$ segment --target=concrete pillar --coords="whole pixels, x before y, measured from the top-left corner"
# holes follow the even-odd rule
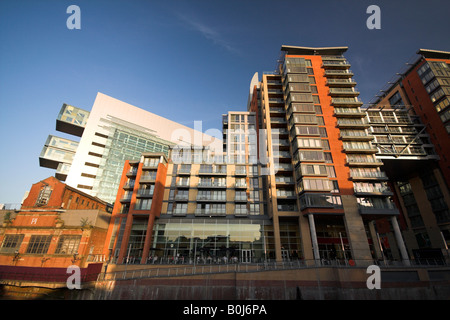
[[[275,215],[272,220],[273,220],[274,235],[275,249],[275,257],[277,262],[281,262],[282,261],[281,246],[280,232],[279,225],[279,219],[278,215]]]
[[[368,263],[372,264],[372,257],[369,246],[367,236],[365,229],[363,220],[359,212],[358,204],[354,195],[343,195],[341,196],[343,207],[345,212],[344,217],[344,222],[353,260],[355,261],[357,265],[365,265]]]
[[[391,216],[391,221],[393,228],[396,240],[401,256],[402,260],[406,265],[410,265],[410,261],[407,252],[401,233],[396,216]]]
[[[155,216],[151,214],[150,213],[149,217],[144,244],[143,252],[141,260],[141,264],[146,264],[151,246],[151,242],[153,234],[153,230],[155,218]]]
[[[129,238],[131,233],[131,229],[133,224],[133,218],[132,214],[128,214],[126,223],[125,228],[122,239],[122,242],[118,258],[118,264],[124,263],[123,259],[127,256],[128,250],[128,246]]]
[[[312,242],[311,241],[310,232],[310,230],[307,216],[303,215],[299,216],[299,227],[301,242],[301,247],[303,259],[306,261],[310,261],[314,259]]]
[[[315,225],[314,218],[313,214],[309,213],[308,215],[310,230],[311,238],[313,249],[314,257],[315,261],[320,263],[320,255],[319,250],[317,237]]]
[[[381,247],[380,248],[379,238],[376,232],[375,227],[375,221],[373,220],[368,223],[369,228],[369,232],[373,243],[375,258],[378,259],[383,259],[383,255]]]

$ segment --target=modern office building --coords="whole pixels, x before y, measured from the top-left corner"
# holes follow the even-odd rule
[[[115,200],[123,167],[125,160],[138,160],[143,152],[162,152],[168,155],[169,146],[180,144],[206,146],[222,149],[222,141],[154,114],[98,92],[91,112],[65,104],[62,107],[56,121],[56,130],[81,138],[79,142],[50,135],[40,155],[40,166],[57,169],[55,176],[64,181],[69,185],[111,203]]]
[[[376,157],[384,162],[383,168],[387,173],[405,220],[404,238],[411,255],[426,257],[439,257],[450,243],[450,197],[449,193],[450,177],[450,145],[449,141],[450,125],[450,52],[420,49],[412,59],[397,73],[371,102],[367,110],[373,133],[379,150]]]

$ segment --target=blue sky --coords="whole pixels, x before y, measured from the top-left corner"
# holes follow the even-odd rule
[[[313,46],[348,46],[347,59],[351,62],[362,100],[367,103],[420,48],[450,51],[450,1],[263,1],[249,0],[183,1],[45,0],[24,1],[20,0],[0,0],[0,114],[1,124],[0,203],[19,203],[24,193],[34,183],[54,174],[52,170],[39,167],[38,157],[49,134],[72,138],[55,130],[56,118],[63,102],[90,110],[98,91],[193,128],[194,120],[203,120],[203,130],[221,127],[221,114],[231,110],[245,110],[250,82],[254,72],[273,71],[282,45]],[[381,30],[370,30],[366,27],[367,7],[373,3],[381,8]],[[67,7],[74,4],[81,8],[81,30],[70,30],[66,27]]]

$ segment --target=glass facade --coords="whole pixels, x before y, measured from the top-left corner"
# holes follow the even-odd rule
[[[128,160],[133,161],[140,160],[142,153],[149,152],[163,152],[167,157],[169,148],[169,142],[164,141],[156,137],[139,133],[132,129],[118,124],[112,123],[108,140],[99,169],[98,174],[94,183],[93,191],[96,196],[108,202],[113,203],[116,199],[117,191],[119,187],[120,179],[125,161]]]
[[[160,222],[154,225],[152,244],[149,261],[156,261],[164,263],[176,260],[180,262],[189,263],[238,263],[262,262],[271,259],[275,259],[275,250],[273,228],[269,220],[255,220],[245,221],[238,219],[223,220],[215,219],[173,219]],[[298,250],[299,242],[298,227],[292,224],[291,232],[283,239],[283,243],[287,249]]]
[[[57,120],[60,120],[77,126],[84,127],[85,127],[90,113],[87,111],[70,105],[64,104],[59,114],[58,115]]]

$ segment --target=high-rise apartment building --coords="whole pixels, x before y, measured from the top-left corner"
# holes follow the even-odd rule
[[[115,200],[123,167],[125,160],[139,160],[142,152],[164,152],[167,157],[170,146],[181,144],[202,146],[206,145],[213,149],[222,150],[222,141],[149,112],[103,94],[98,93],[91,112],[64,104],[57,118],[56,130],[81,138],[79,142],[54,136],[49,136],[40,156],[40,165],[46,167],[57,169],[55,176],[72,186],[112,204]]]
[[[449,192],[450,178],[450,145],[449,141],[450,127],[450,52],[420,49],[417,53],[395,77],[381,90],[381,94],[371,101],[368,114],[379,151],[377,158],[381,159],[391,182],[406,223],[403,233],[410,255],[435,258],[442,256],[442,252],[450,242],[450,196]]]
[[[205,161],[204,152],[209,153],[207,149],[193,150],[188,159],[184,153],[182,162],[172,153],[173,158],[167,159],[163,154],[153,153],[144,153],[138,162],[126,162],[110,225],[108,254],[114,263],[126,263],[181,262],[222,262],[226,260],[240,262],[259,262],[269,258],[276,258],[271,239],[273,236],[272,223],[264,213],[262,181],[259,172],[259,166],[247,162],[234,164]]]
[[[278,230],[284,224],[294,225],[293,231],[300,240],[301,255],[306,259],[330,259],[339,258],[366,261],[381,255],[373,220],[388,216],[396,234],[402,259],[407,261],[408,257],[403,242],[397,220],[399,212],[390,198],[393,194],[386,181],[386,176],[380,169],[383,163],[374,156],[378,150],[372,143],[373,139],[365,113],[360,107],[364,104],[358,99],[359,92],[355,88],[356,84],[348,62],[343,55],[348,47],[316,48],[281,46],[282,54],[276,71],[272,74],[263,74],[259,87],[256,84],[248,108],[257,114],[263,129],[267,130],[267,138],[270,174],[267,178],[268,215],[272,218],[275,232],[275,245],[278,259],[285,258],[288,253]]]

